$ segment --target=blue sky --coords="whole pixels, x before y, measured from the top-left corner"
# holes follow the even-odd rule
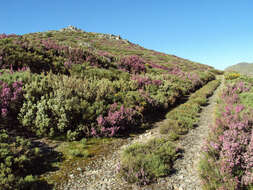
[[[219,69],[223,69],[228,66],[243,61],[253,62],[253,0],[71,0],[45,0],[41,1],[29,0],[4,0],[1,2],[0,21],[0,33],[11,33],[22,34],[26,33],[60,29],[69,25],[73,25],[86,31],[115,34],[147,48],[152,49],[179,56],[188,59],[213,66]]]

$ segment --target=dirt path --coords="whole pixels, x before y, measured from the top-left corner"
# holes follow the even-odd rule
[[[223,78],[221,84],[214,93],[212,97],[210,97],[208,101],[209,105],[203,108],[200,116],[200,120],[198,124],[198,127],[191,131],[185,136],[183,140],[179,141],[179,144],[184,150],[183,158],[176,161],[174,167],[176,171],[173,175],[163,179],[159,179],[158,183],[151,186],[146,189],[173,190],[201,190],[201,182],[199,178],[197,169],[200,158],[201,153],[201,149],[205,140],[208,136],[209,130],[209,125],[214,122],[214,114],[217,100],[219,92],[223,87]]]
[[[213,122],[213,115],[219,90],[223,87],[223,82],[215,92],[213,96],[209,98],[209,105],[203,108],[200,117],[200,121],[197,128],[190,131],[179,143],[185,151],[182,159],[178,159],[175,163],[174,167],[176,171],[174,174],[165,178],[160,178],[157,183],[141,188],[127,183],[117,177],[116,171],[119,160],[120,152],[127,146],[135,142],[139,141],[143,142],[149,139],[160,135],[158,127],[154,128],[139,136],[127,139],[125,144],[118,151],[114,151],[105,158],[101,158],[95,162],[90,166],[86,168],[86,170],[77,176],[71,176],[70,173],[71,180],[60,188],[62,190],[119,190],[123,189],[136,190],[166,190],[201,190],[201,183],[198,177],[197,164],[199,160],[202,146],[209,133],[208,125]]]

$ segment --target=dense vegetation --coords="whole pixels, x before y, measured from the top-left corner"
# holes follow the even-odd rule
[[[73,141],[89,137],[110,137],[126,135],[143,127],[148,120],[147,115],[154,112],[164,112],[182,97],[191,93],[215,78],[215,74],[220,73],[211,67],[192,62],[178,57],[149,50],[113,35],[109,35],[85,32],[74,28],[70,28],[59,31],[52,31],[22,35],[0,35],[0,125],[1,178],[4,184],[0,184],[0,189],[17,188],[22,188],[26,181],[32,181],[37,178],[31,176],[37,174],[22,166],[24,161],[28,167],[34,160],[39,159],[38,149],[32,150],[29,138],[20,144],[19,137],[8,138],[6,143],[7,136],[20,134],[24,138],[33,136],[38,137],[53,137],[64,136],[65,140]],[[160,142],[154,143],[162,149],[167,149],[165,144]],[[172,154],[169,150],[168,154]],[[7,147],[12,146],[17,148]]]
[[[249,190],[253,190],[253,135],[253,116],[252,92],[253,78],[237,75],[237,78],[234,73],[226,75],[226,86],[220,95],[220,99],[218,103],[216,115],[216,121],[214,125],[210,126],[211,130],[209,138],[204,148],[204,153],[203,158],[200,164],[200,174],[202,178],[204,186],[204,189],[211,190],[222,189],[237,190],[242,189]]]

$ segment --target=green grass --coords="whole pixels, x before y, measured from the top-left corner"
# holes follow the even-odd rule
[[[175,145],[171,142],[166,139],[155,138],[150,140],[144,144],[140,143],[136,143],[131,145],[125,149],[121,157],[121,161],[120,172],[121,176],[126,180],[131,183],[138,183],[139,185],[143,185],[149,183],[155,179],[155,178],[168,175],[172,171],[173,167],[173,162],[178,156],[177,150]]]
[[[215,80],[210,82],[206,85],[191,95],[186,103],[180,105],[176,108],[174,109],[166,115],[167,119],[163,122],[161,123],[160,128],[160,133],[163,134],[167,134],[173,138],[177,140],[179,136],[187,133],[189,129],[192,129],[197,123],[199,119],[198,118],[202,106],[206,105],[208,100],[207,99],[219,85],[220,81],[219,80]]]

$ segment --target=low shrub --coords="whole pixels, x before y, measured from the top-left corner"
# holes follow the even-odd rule
[[[208,140],[204,148],[205,153],[200,163],[200,175],[203,181],[203,188],[208,190],[215,189],[224,189],[235,190],[244,189],[248,190],[252,189],[253,179],[253,145],[252,131],[253,123],[252,107],[247,104],[247,95],[249,95],[250,85],[243,81],[238,81],[236,78],[236,82],[230,81],[227,83],[225,88],[221,95],[221,100],[218,105],[217,109],[216,120],[214,124],[210,126],[211,132]]]
[[[0,130],[0,190],[7,190],[18,189],[22,190],[29,189],[35,189],[39,187],[35,184],[40,181],[37,177],[33,175],[34,172],[33,168],[36,168],[35,160],[40,157],[40,149],[31,145],[31,142],[25,139],[18,136],[14,137],[5,130]]]
[[[226,73],[225,75],[225,79],[228,80],[232,80],[240,77],[240,74],[238,73]]]
[[[156,138],[151,140],[144,144],[136,143],[131,145],[125,149],[121,157],[121,160],[119,168],[120,175],[122,175],[124,179],[131,183],[136,183],[140,185],[145,185],[155,180],[155,178],[168,175],[172,171],[173,165],[173,161],[177,158],[178,154],[178,150],[175,145],[171,142],[165,139]]]
[[[144,60],[138,56],[134,55],[135,56],[129,56],[121,58],[121,59],[118,65],[120,69],[122,69],[130,73],[137,74],[139,74],[146,71],[145,64]]]

